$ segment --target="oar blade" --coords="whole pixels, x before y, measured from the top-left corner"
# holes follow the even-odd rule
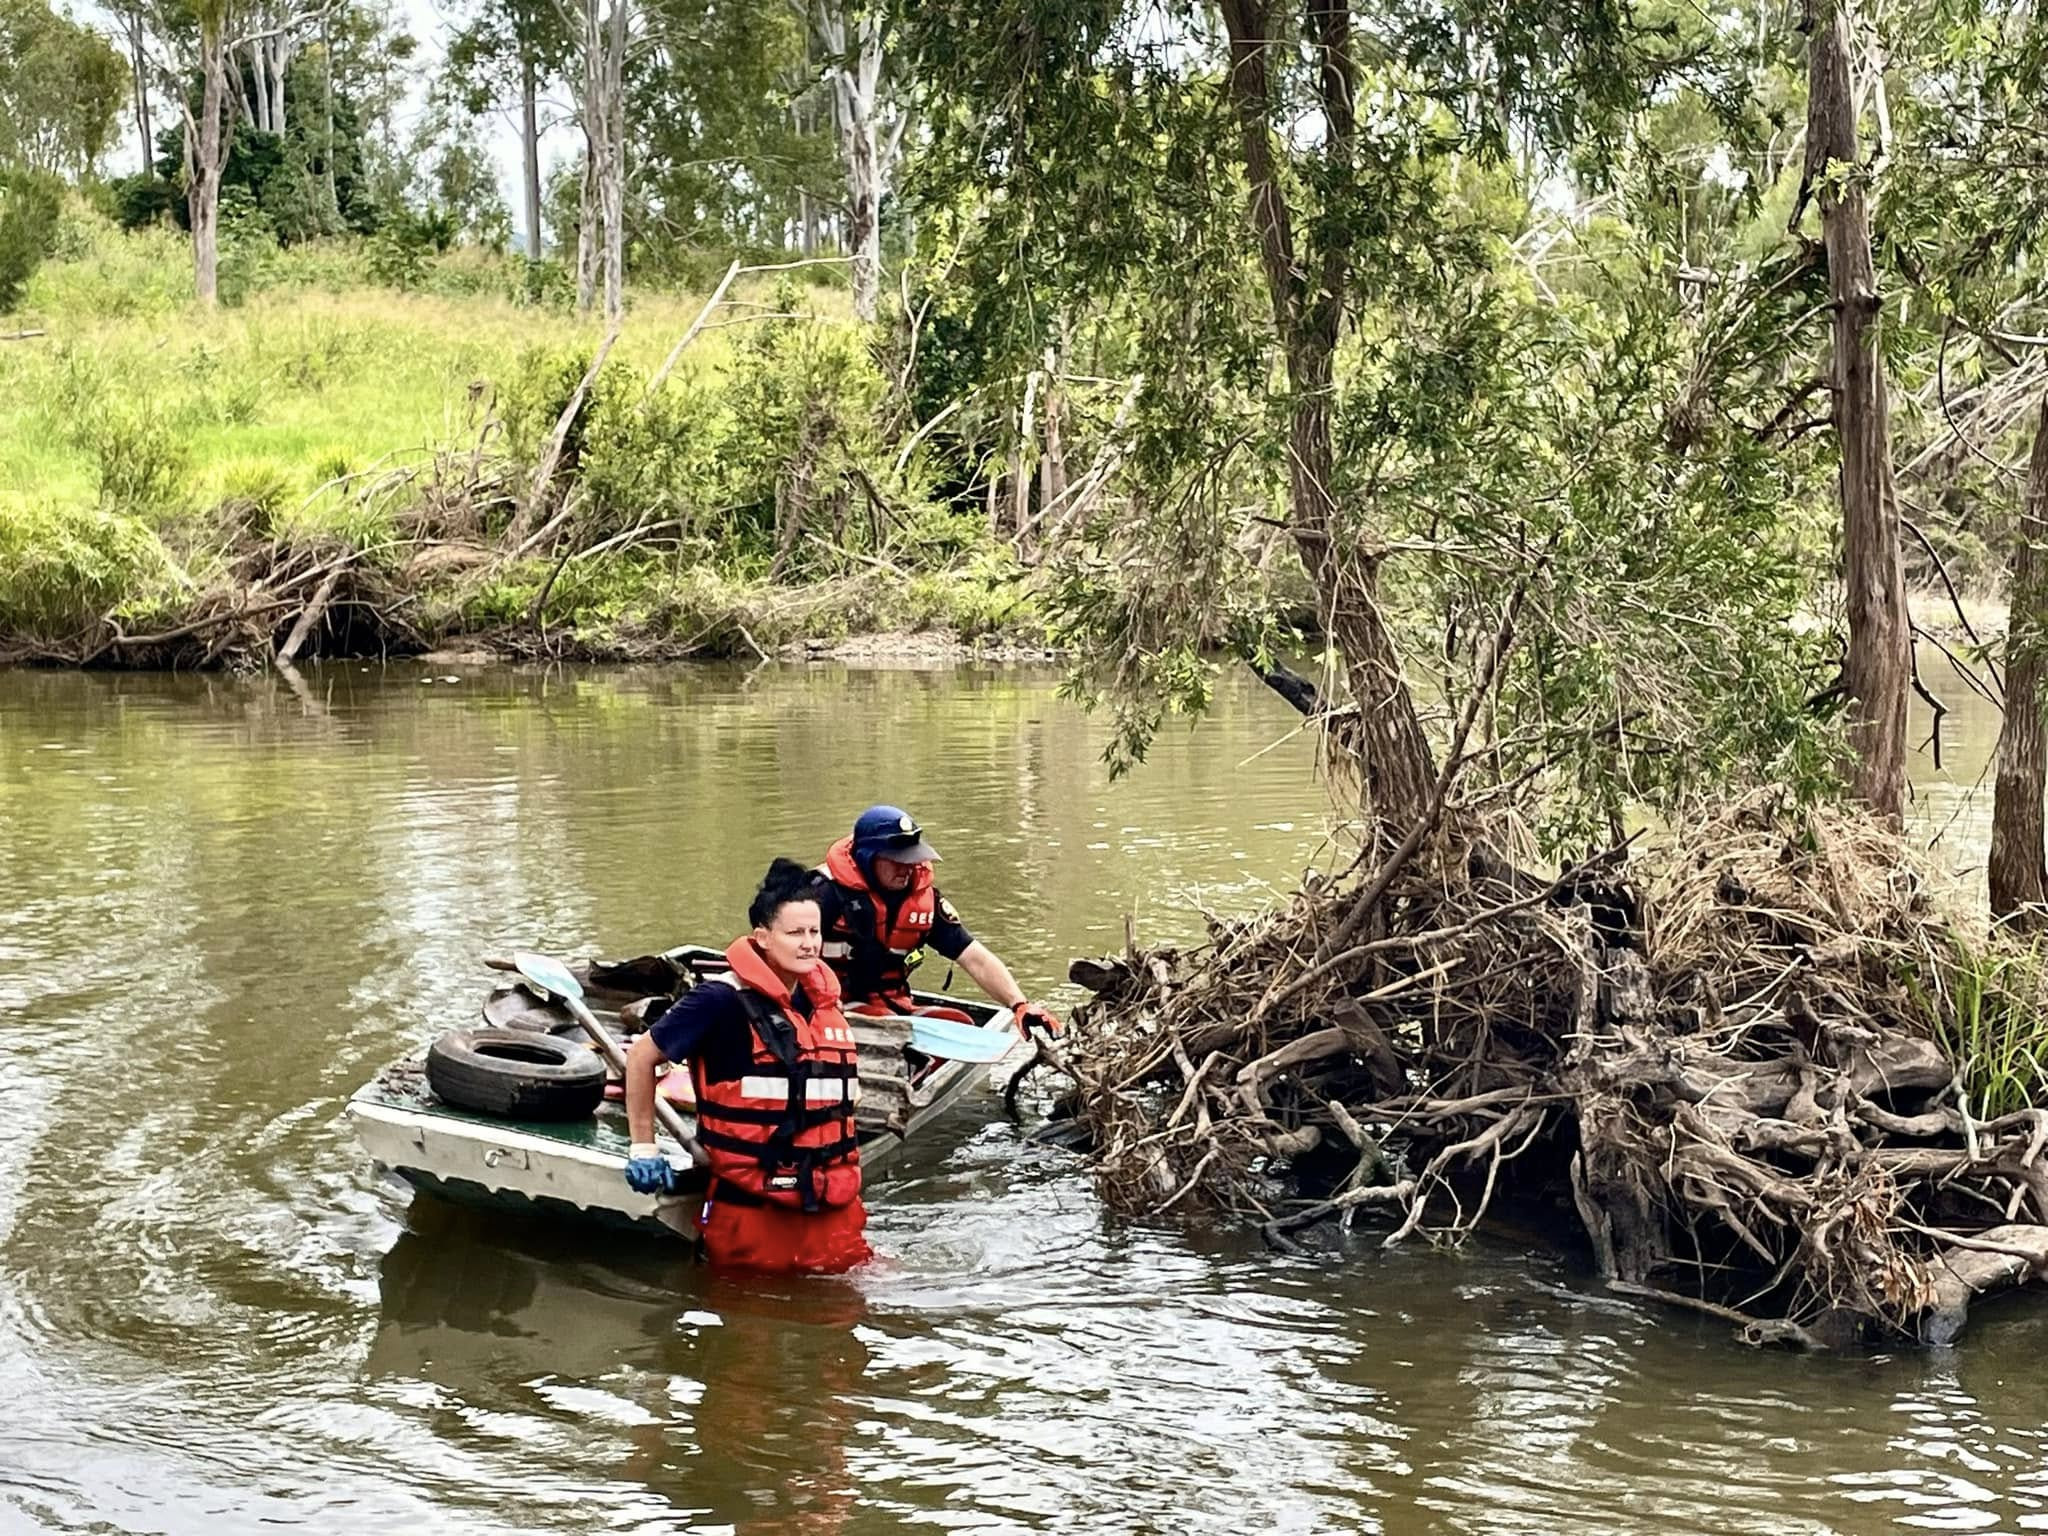
[[[1012,1032],[988,1030],[957,1021],[913,1015],[911,1022],[911,1046],[932,1057],[976,1063],[992,1063],[1002,1060],[1020,1041]]]
[[[522,977],[557,997],[565,999],[581,999],[584,990],[564,964],[551,957],[527,952],[516,952],[512,958],[515,968]]]

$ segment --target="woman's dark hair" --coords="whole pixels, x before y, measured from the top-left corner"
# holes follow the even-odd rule
[[[793,859],[778,857],[771,864],[748,910],[750,921],[755,927],[769,927],[784,906],[793,901],[818,901],[812,871]]]

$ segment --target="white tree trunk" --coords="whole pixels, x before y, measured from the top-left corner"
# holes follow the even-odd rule
[[[285,70],[291,67],[291,56],[299,50],[287,36],[277,35],[262,40],[256,46],[264,58],[264,79],[268,84],[268,99],[264,104],[264,117],[270,121],[270,132],[279,134],[285,132]]]
[[[580,179],[577,267],[579,311],[587,314],[593,309],[595,301],[598,245],[597,215],[592,147],[587,139]]]
[[[271,98],[267,73],[267,51],[265,43],[258,41],[249,45],[251,87],[244,99],[248,124],[261,132],[275,132],[270,116]]]
[[[226,115],[229,66],[224,17],[202,21],[200,46],[202,77],[202,101],[197,121],[187,110],[185,125],[185,147],[188,211],[193,235],[195,291],[199,303],[212,308],[217,302],[217,225],[221,173],[231,139]]]
[[[609,43],[605,59],[605,118],[607,130],[605,173],[600,189],[605,219],[605,310],[607,319],[616,322],[623,313],[624,197],[625,119],[623,68],[627,40],[629,0],[612,0]]]
[[[586,145],[582,232],[579,236],[579,305],[586,313],[594,304],[601,270],[607,318],[617,318],[623,311],[623,65],[628,25],[628,0],[612,0],[609,13],[601,13],[602,0],[584,0],[584,52],[580,114]]]
[[[528,55],[522,59],[521,133],[522,147],[522,174],[527,230],[527,252],[529,260],[539,262],[543,257],[540,173],[538,158],[537,98],[537,69],[533,59]]]
[[[323,177],[326,204],[325,222],[329,233],[339,232],[341,225],[335,169],[335,146],[333,76],[334,63],[331,33],[331,11],[323,11],[321,19],[322,33],[322,67],[324,106],[323,149]]]
[[[142,154],[142,174],[147,179],[155,179],[154,145],[149,106],[149,76],[142,19],[139,11],[125,14],[129,34],[133,96]]]
[[[290,38],[280,35],[269,39],[263,46],[269,51],[270,115],[271,132],[282,136],[286,130],[286,94],[285,77],[290,62],[297,50]]]
[[[833,8],[834,0],[821,0],[813,21],[817,37],[829,59],[836,117],[848,193],[846,247],[852,258],[852,291],[856,317],[870,321],[877,316],[880,281],[879,213],[883,194],[883,160],[877,134],[877,100],[883,64],[883,34],[881,17],[867,10],[854,19],[851,50],[845,12]]]

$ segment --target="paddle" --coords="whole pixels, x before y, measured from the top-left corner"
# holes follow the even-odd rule
[[[602,1056],[623,1078],[626,1070],[625,1055],[611,1034],[583,1002],[583,988],[565,966],[551,957],[520,951],[513,956],[513,966],[524,979],[561,1000],[591,1038]],[[698,1165],[708,1163],[708,1158],[673,1105],[657,1093],[654,1104],[656,1118]]]
[[[1020,1042],[1016,1036],[1007,1032],[997,1032],[954,1020],[914,1015],[911,1019],[911,1046],[931,1057],[974,1063],[992,1063],[1002,1060]]]

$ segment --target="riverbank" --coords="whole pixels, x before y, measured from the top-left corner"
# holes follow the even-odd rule
[[[1034,572],[994,530],[971,487],[950,485],[945,432],[917,434],[870,329],[853,323],[837,290],[742,278],[709,325],[703,295],[638,291],[615,337],[566,311],[523,302],[489,257],[469,252],[446,258],[429,288],[404,292],[374,283],[355,248],[312,245],[270,254],[239,307],[206,312],[190,303],[187,253],[167,231],[125,235],[74,210],[59,257],[39,268],[7,328],[36,333],[0,348],[0,661],[98,667],[204,667],[454,649],[604,662],[761,655],[861,640],[890,649],[1044,648]]]

